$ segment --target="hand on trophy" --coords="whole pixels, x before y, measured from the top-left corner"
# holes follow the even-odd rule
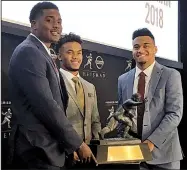
[[[81,163],[87,163],[91,162],[91,158],[95,163],[97,167],[98,163],[96,159],[91,150],[87,144],[83,142],[77,152],[78,153],[78,157],[80,158]]]
[[[76,151],[75,153],[74,151],[73,156],[73,160],[76,164],[76,162],[80,162],[80,160]]]

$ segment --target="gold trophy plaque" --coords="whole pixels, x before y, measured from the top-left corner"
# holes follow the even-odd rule
[[[109,140],[101,140],[97,143],[91,142],[91,144],[90,146],[95,155],[98,162],[98,164],[129,164],[133,163],[134,164],[138,164],[141,162],[148,161],[152,160],[152,156],[147,144],[145,143],[141,143],[141,141],[139,140],[113,140],[115,141]]]

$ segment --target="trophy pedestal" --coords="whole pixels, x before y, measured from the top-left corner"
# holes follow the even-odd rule
[[[125,168],[125,167],[133,169],[139,169],[139,165],[141,162],[148,161],[152,160],[152,156],[147,144],[143,143],[138,139],[131,139],[127,140],[122,138],[112,138],[114,139],[98,140],[92,140],[89,145],[98,162],[99,167],[107,167],[111,169],[112,167],[117,168],[121,168],[119,167]]]
[[[143,143],[138,139],[133,139],[127,140],[123,138],[109,138],[111,139],[101,140],[92,140],[89,145],[92,151],[98,162],[98,166],[95,165],[94,161],[90,161],[92,162],[88,164],[82,164],[78,163],[73,167],[70,169],[99,169],[97,170],[104,169],[111,169],[109,170],[116,169],[137,169],[139,170],[139,164],[143,161],[148,161],[152,160],[152,156],[150,152],[147,144]]]

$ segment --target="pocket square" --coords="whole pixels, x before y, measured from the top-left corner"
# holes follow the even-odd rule
[[[93,97],[94,96],[93,93],[88,93],[88,97]]]

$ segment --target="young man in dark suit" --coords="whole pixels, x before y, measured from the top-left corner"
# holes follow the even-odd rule
[[[64,167],[65,153],[70,154],[76,150],[81,160],[89,160],[93,155],[90,149],[83,141],[74,129],[66,116],[65,109],[67,101],[67,93],[64,86],[61,87],[60,82],[64,82],[60,78],[58,70],[50,55],[49,48],[53,42],[57,42],[61,36],[62,26],[62,20],[57,6],[50,2],[40,2],[33,7],[30,13],[31,33],[21,44],[17,46],[12,55],[10,62],[8,75],[9,77],[10,89],[14,121],[12,131],[10,138],[10,159],[14,151],[14,162],[21,163],[17,168],[58,169]]]

